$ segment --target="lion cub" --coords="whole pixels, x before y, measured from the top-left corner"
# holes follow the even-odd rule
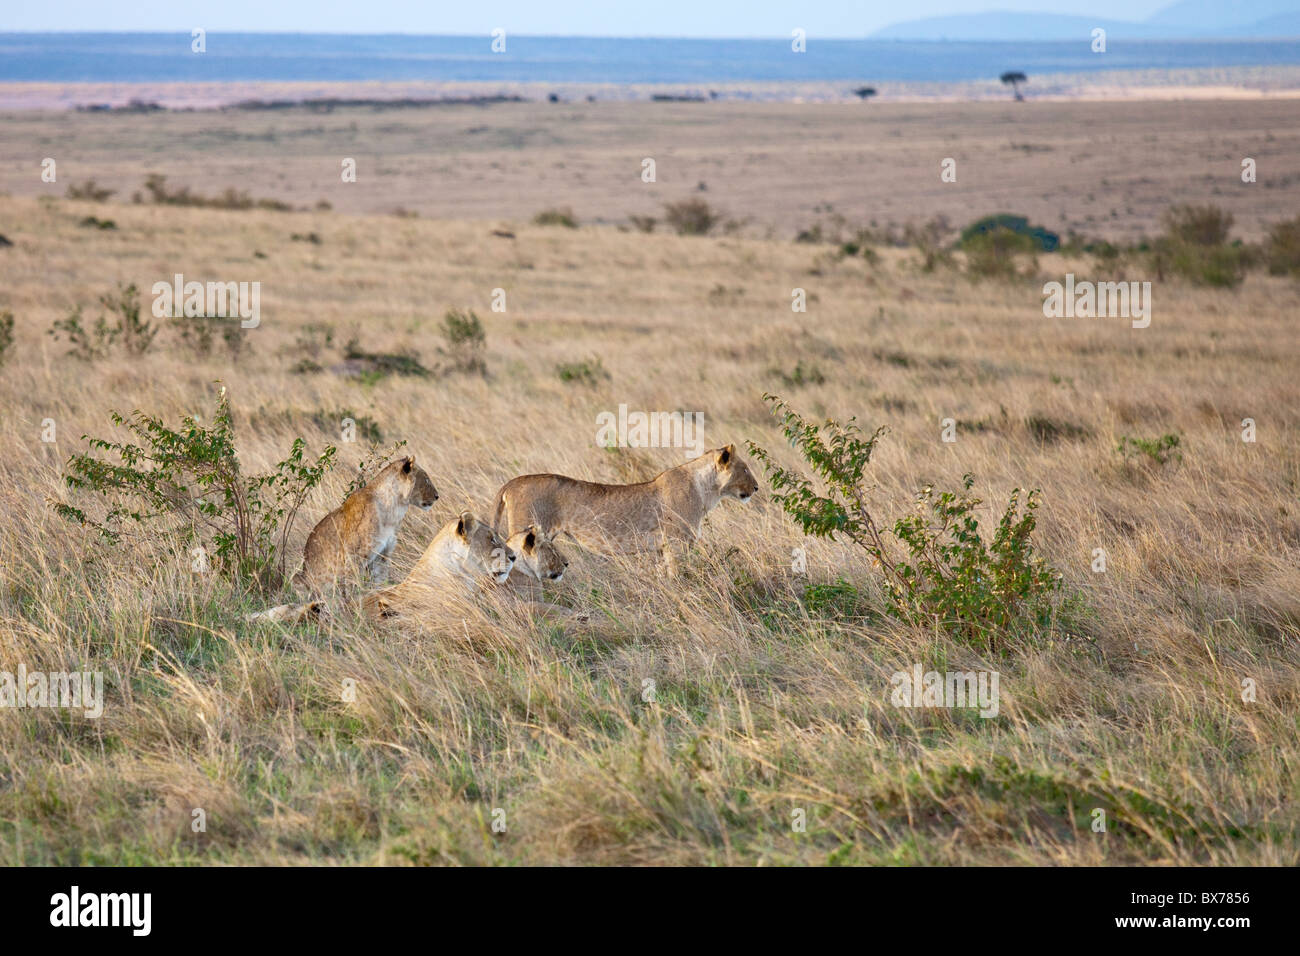
[[[508,538],[505,545],[518,556],[510,575],[504,586],[527,600],[540,601],[544,593],[543,581],[560,582],[569,563],[555,546],[551,537],[542,533],[535,526],[531,525]]]
[[[438,500],[438,494],[427,473],[408,456],[387,465],[364,487],[349,495],[342,505],[324,517],[313,529],[305,545],[303,567],[294,578],[294,584],[316,594],[342,580],[352,581],[364,575],[374,584],[387,581],[389,558],[395,546],[397,531],[410,506],[427,510]]]
[[[443,526],[404,580],[396,585],[366,594],[362,601],[363,609],[372,617],[390,616],[394,605],[405,601],[451,596],[471,596],[481,584],[492,581],[505,585],[515,564],[517,555],[486,522],[466,511]]]
[[[670,572],[674,569],[673,546],[693,543],[706,516],[724,497],[747,501],[759,488],[747,464],[737,456],[734,444],[705,453],[646,482],[626,485],[611,485],[589,482],[553,474],[520,476],[506,483],[497,494],[494,526],[511,536],[532,524],[545,535],[565,534],[591,550],[620,553],[659,550],[668,562]]]

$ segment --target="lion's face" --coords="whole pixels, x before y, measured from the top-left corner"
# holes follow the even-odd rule
[[[538,580],[560,581],[568,562],[558,550],[550,537],[542,534],[533,525],[516,533],[508,539],[507,546],[518,555],[520,566],[531,576]]]
[[[459,516],[456,529],[456,534],[464,550],[462,555],[464,562],[476,573],[481,572],[492,577],[499,583],[506,583],[518,555],[487,523],[467,511]]]
[[[722,497],[733,497],[743,502],[748,500],[758,489],[758,483],[747,465],[736,453],[734,444],[715,451],[715,460],[720,480],[720,492]]]
[[[415,506],[428,511],[439,497],[435,487],[426,472],[414,462],[413,456],[409,456],[390,466],[395,469],[396,476],[403,490],[402,499],[408,506]]]

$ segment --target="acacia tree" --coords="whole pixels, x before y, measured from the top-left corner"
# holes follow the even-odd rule
[[[1009,71],[1003,73],[1000,78],[1001,82],[1007,85],[1011,85],[1014,91],[1015,100],[1022,102],[1024,98],[1019,89],[1019,84],[1027,82],[1027,78],[1026,74],[1020,71]]]

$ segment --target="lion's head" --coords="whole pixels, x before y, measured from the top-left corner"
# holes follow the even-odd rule
[[[407,456],[391,463],[376,477],[376,483],[390,482],[396,495],[396,499],[399,503],[429,510],[439,497],[437,490],[426,472],[416,464],[413,456]]]
[[[748,500],[758,489],[758,483],[747,464],[737,454],[733,443],[712,452],[719,479],[719,489],[722,497],[733,497],[743,502]]]
[[[530,526],[517,532],[506,541],[507,545],[518,557],[518,566],[529,575],[539,581],[560,581],[568,562],[555,546],[551,537],[543,534],[534,526]]]
[[[468,510],[459,515],[455,530],[455,537],[461,565],[476,576],[480,573],[493,576],[498,583],[506,583],[518,555],[495,531],[488,523],[478,518]]]

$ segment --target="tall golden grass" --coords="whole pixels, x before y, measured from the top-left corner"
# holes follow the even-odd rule
[[[103,670],[109,699],[99,721],[53,709],[0,711],[0,863],[521,863],[1296,864],[1300,606],[1297,283],[1256,273],[1231,292],[1158,282],[1150,329],[1133,330],[1126,319],[1044,319],[1040,284],[1093,265],[1042,254],[1037,280],[974,283],[951,269],[923,273],[917,253],[885,248],[875,264],[795,242],[537,227],[523,209],[504,239],[483,223],[2,199],[4,307],[16,315],[15,343],[0,376],[0,670]],[[388,440],[405,439],[442,494],[432,513],[408,516],[393,564],[402,574],[444,520],[467,506],[485,514],[500,483],[521,472],[554,471],[599,481],[637,481],[683,459],[679,450],[597,448],[596,413],[618,408],[704,411],[709,446],[752,438],[791,460],[760,398],[776,390],[809,414],[890,426],[871,475],[883,511],[901,516],[922,483],[952,488],[970,471],[991,508],[1015,486],[1043,489],[1037,544],[1081,602],[1076,621],[987,659],[938,630],[906,627],[879,614],[870,563],[844,543],[805,540],[766,496],[718,507],[680,581],[661,578],[647,562],[574,553],[556,599],[592,612],[589,628],[541,626],[488,602],[467,602],[449,619],[375,628],[344,607],[322,627],[245,626],[240,615],[266,600],[175,561],[159,540],[106,549],[50,512],[66,457],[109,429],[107,410],[141,408],[173,419],[208,411],[217,379],[231,389],[245,468],[266,468],[301,434],[315,450],[339,439],[330,417],[345,409],[374,418]],[[144,358],[78,363],[45,333],[52,321],[123,281],[148,287],[180,271],[187,279],[262,282],[262,321],[239,357],[191,357],[168,329]],[[358,381],[329,371],[294,375],[303,327],[324,322],[373,351],[412,349],[434,360],[444,311],[473,308],[486,325],[488,374]],[[890,705],[890,675],[918,663],[935,670],[998,670],[1000,717]],[[1119,439],[1180,433],[1183,461],[1162,466],[1120,456]],[[336,505],[364,448],[342,445],[340,466],[310,506],[307,525]],[[830,609],[806,596],[805,586],[845,581],[856,590]],[[563,381],[556,366],[594,358],[610,377]],[[86,230],[77,221],[108,207],[118,230]],[[808,313],[791,312],[791,289],[809,292]],[[823,380],[788,385],[798,362]],[[1257,421],[1258,442],[1242,442],[1241,419]],[[790,567],[797,546],[808,549],[807,575]],[[941,441],[942,419],[959,422],[958,441]],[[505,289],[507,312],[490,311],[493,289]],[[56,422],[57,443],[40,441],[42,420]]]

